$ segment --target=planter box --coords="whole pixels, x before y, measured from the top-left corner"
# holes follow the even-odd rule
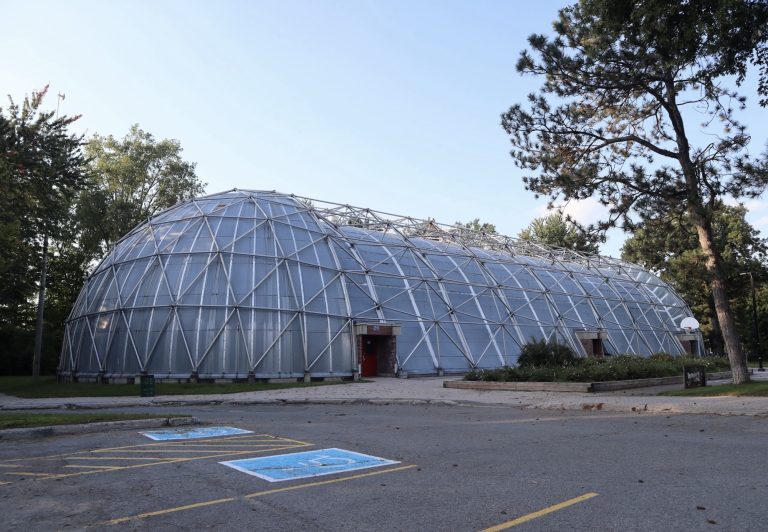
[[[667,385],[683,384],[683,376],[678,376],[615,381],[591,382],[501,382],[479,381],[445,381],[442,385],[446,388],[478,390],[519,391],[579,392],[600,392]],[[717,380],[731,378],[731,372],[707,373],[707,380]]]
[[[479,390],[521,391],[540,391],[563,392],[589,392],[592,383],[582,382],[497,382],[475,381],[444,381],[443,386],[447,388]]]

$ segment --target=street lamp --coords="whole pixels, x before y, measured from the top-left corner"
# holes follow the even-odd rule
[[[748,272],[740,273],[740,275],[748,275],[750,279],[751,292],[752,298],[753,322],[753,333],[758,353],[758,371],[765,371],[763,364],[760,343],[758,323],[758,318],[756,302],[756,297],[754,280],[752,272]]]

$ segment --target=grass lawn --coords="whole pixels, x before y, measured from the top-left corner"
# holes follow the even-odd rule
[[[41,377],[36,381],[30,377],[0,377],[0,393],[23,398],[99,397],[132,396],[139,396],[140,388],[138,383],[133,385],[125,384],[57,383],[55,377],[49,376]],[[308,383],[299,382],[283,383],[234,383],[212,384],[213,383],[155,384],[155,395],[222,394],[280,389],[285,388],[306,387],[348,383],[353,381],[329,382],[320,381]]]
[[[724,385],[709,386],[701,388],[690,388],[686,390],[680,390],[663,392],[658,395],[675,396],[697,397],[720,396],[749,396],[768,397],[768,381],[760,381],[739,385],[730,384]]]
[[[97,422],[144,419],[155,419],[169,416],[161,414],[137,413],[31,413],[1,412],[0,417],[0,429],[72,424],[81,424]],[[173,417],[190,417],[186,414],[174,414]]]

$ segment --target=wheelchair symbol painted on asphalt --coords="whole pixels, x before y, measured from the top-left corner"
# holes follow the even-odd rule
[[[378,457],[335,448],[321,450],[220,462],[224,465],[271,482],[285,481],[331,474],[396,464],[399,462]]]

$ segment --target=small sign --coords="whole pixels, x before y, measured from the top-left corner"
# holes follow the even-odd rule
[[[701,366],[683,366],[684,380],[684,388],[701,387],[706,386],[706,369]]]
[[[189,428],[144,432],[139,432],[148,438],[159,441],[166,441],[183,440],[198,439],[215,437],[253,433],[253,431],[241,429],[233,427],[204,427],[200,428]]]
[[[334,448],[319,450],[222,462],[221,464],[268,481],[273,482],[292,480],[397,464],[399,462],[355,452]]]

